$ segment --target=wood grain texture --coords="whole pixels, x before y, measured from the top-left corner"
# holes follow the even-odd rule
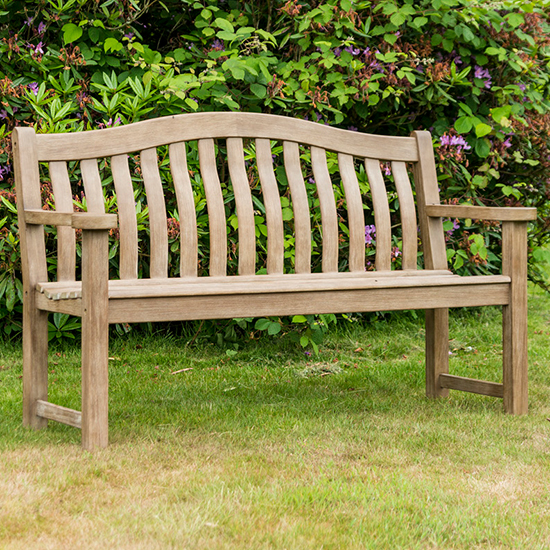
[[[503,307],[503,365],[504,409],[511,414],[526,414],[528,410],[528,365],[527,342],[527,222],[503,222],[502,229],[502,252],[503,256],[502,273],[511,277],[510,298],[510,303]]]
[[[167,219],[163,188],[158,166],[158,158],[156,148],[142,150],[140,156],[141,169],[147,198],[147,204],[149,212],[150,247],[150,278],[166,278],[168,275],[168,246]]]
[[[137,279],[138,275],[138,238],[137,219],[134,194],[134,190],[129,167],[127,154],[116,155],[111,158],[111,167],[116,194],[118,215],[119,219],[120,252],[119,267],[119,274],[121,279]]]
[[[489,396],[501,398],[503,397],[503,384],[485,381],[446,374],[441,374],[439,378],[439,382],[442,388],[464,391]]]
[[[295,273],[309,273],[311,270],[311,228],[309,204],[305,185],[301,168],[299,144],[288,141],[283,141],[283,148],[285,171],[287,178],[291,195],[294,220],[295,246]]]
[[[76,259],[76,250],[75,231],[70,227],[59,227],[57,233],[57,279],[60,281],[75,279]],[[70,181],[66,162],[50,162],[49,169],[56,210],[64,212],[69,212],[73,210],[73,201]]]
[[[447,269],[446,249],[442,222],[440,218],[429,217],[426,212],[426,205],[438,205],[440,201],[439,196],[439,190],[431,134],[426,131],[414,131],[412,135],[417,141],[419,161],[413,164],[413,172],[417,201],[417,209],[418,213],[425,267],[429,269]]]
[[[373,206],[376,230],[376,252],[375,263],[377,271],[387,271],[391,270],[391,222],[387,194],[386,189],[378,160],[366,159],[365,164],[368,179],[372,195]]]
[[[96,159],[81,160],[81,169],[83,184],[84,185],[87,211],[91,213],[100,214],[105,212],[104,197],[102,187],[102,183],[99,172],[98,164]]]
[[[203,180],[207,206],[209,222],[210,250],[210,260],[209,271],[211,276],[221,276],[226,275],[227,265],[227,241],[225,209],[223,199],[216,163],[216,159],[215,148],[213,139],[202,139],[198,141],[199,158],[201,175]]]
[[[230,176],[234,192],[238,222],[238,252],[239,256],[238,265],[238,272],[242,275],[251,275],[255,273],[256,259],[254,210],[248,177],[245,166],[243,142],[242,138],[229,138],[227,141],[227,157]]]
[[[403,269],[414,269],[417,267],[418,237],[418,233],[416,211],[412,189],[410,181],[407,172],[406,164],[402,162],[392,162],[392,171],[399,201],[402,232],[403,247],[402,254],[402,265]]]
[[[425,360],[426,382],[426,396],[430,398],[444,397],[448,397],[448,390],[440,385],[439,381],[441,375],[449,372],[449,332],[448,309],[442,308],[437,309],[426,309],[425,314],[425,329],[426,333],[425,342]],[[464,291],[469,293],[469,289]]]
[[[338,162],[345,193],[348,219],[348,225],[350,237],[349,242],[349,268],[352,272],[356,271],[361,272],[365,271],[365,223],[362,198],[355,170],[353,157],[349,155],[338,154]]]
[[[529,221],[536,220],[537,216],[537,208],[512,207],[485,207],[462,204],[456,205],[436,205],[429,204],[424,208],[428,217],[440,217],[463,218],[498,221]]]
[[[104,231],[83,231],[82,244],[82,447],[87,450],[106,447],[108,443],[108,318],[109,314],[108,297],[109,266],[108,253],[108,233]]]
[[[82,416],[81,412],[54,404],[43,400],[37,400],[37,415],[40,417],[58,422],[77,428],[81,428],[82,422]]]
[[[48,321],[46,313],[37,309],[34,289],[37,283],[48,281],[44,237],[44,228],[40,225],[27,225],[25,218],[25,209],[33,209],[40,210],[42,206],[35,131],[31,128],[15,127],[12,134],[13,164],[17,197],[18,222],[20,239],[23,282],[23,425],[35,428],[44,428],[47,424],[47,420],[36,415],[36,400],[48,400]]]
[[[37,136],[38,156],[39,161],[70,160],[107,157],[183,141],[234,137],[247,138],[259,138],[302,143],[359,157],[365,157],[412,162],[419,160],[414,138],[374,135],[333,128],[318,123],[287,117],[257,113],[209,112],[177,115],[148,120],[114,128],[67,134],[42,134]]]
[[[336,206],[333,188],[327,164],[326,150],[316,147],[311,147],[311,161],[313,173],[317,188],[321,213],[322,233],[322,268],[323,272],[338,272],[338,224]]]
[[[273,162],[270,141],[266,139],[256,139],[256,153],[257,165],[261,186],[266,217],[268,244],[267,249],[267,272],[270,274],[283,273],[284,267],[284,241],[282,211],[279,192],[277,183],[273,169]]]
[[[198,240],[196,214],[194,196],[187,163],[186,143],[174,143],[169,146],[170,167],[175,189],[178,209],[180,228],[180,277],[197,276],[198,270]]]

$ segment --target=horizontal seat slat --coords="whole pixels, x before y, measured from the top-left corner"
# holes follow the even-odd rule
[[[421,276],[416,275],[406,276],[390,276],[383,274],[376,276],[350,276],[346,273],[316,277],[309,275],[291,274],[272,277],[268,275],[188,278],[158,280],[144,279],[134,281],[118,280],[109,282],[109,298],[113,300],[126,298],[213,295],[236,295],[277,293],[310,292],[350,290],[365,290],[379,288],[411,288],[447,286],[470,286],[482,284],[508,284],[511,278],[502,275],[488,276],[471,276],[463,277],[450,274],[428,274]],[[81,298],[81,285],[78,281],[72,283],[44,283],[37,286],[38,291],[45,294],[48,299],[55,300]]]

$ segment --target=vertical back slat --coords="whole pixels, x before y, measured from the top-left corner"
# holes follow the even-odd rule
[[[196,215],[193,191],[188,169],[187,162],[186,146],[183,142],[171,144],[169,147],[170,167],[175,189],[178,208],[180,228],[180,277],[193,277],[197,276],[198,261],[198,243]]]
[[[387,271],[391,270],[391,223],[389,207],[386,189],[380,167],[379,161],[374,159],[366,159],[365,164],[372,195],[374,213],[376,230],[376,257],[375,262],[377,271]]]
[[[120,245],[120,267],[119,272],[121,279],[136,279],[138,275],[138,242],[137,219],[135,205],[134,193],[128,161],[127,155],[118,155],[111,158],[111,167],[117,199]]]
[[[311,153],[312,168],[317,187],[320,205],[322,226],[322,268],[323,272],[338,272],[338,229],[336,205],[332,183],[327,164],[326,153],[324,149],[312,146]]]
[[[243,142],[241,138],[229,138],[226,140],[227,146],[227,156],[230,176],[234,192],[237,212],[238,224],[238,246],[239,258],[238,271],[240,275],[251,275],[255,273],[256,256],[255,243],[255,232],[254,213],[252,199],[245,165],[244,156]]]
[[[75,280],[76,253],[75,234],[75,230],[70,227],[57,227],[57,281],[66,281]],[[73,201],[70,181],[66,162],[60,162],[58,161],[49,163],[49,168],[56,210],[66,212],[73,211]]]
[[[210,259],[209,272],[211,276],[225,276],[227,264],[227,244],[226,221],[223,197],[216,165],[216,159],[214,141],[213,139],[200,139],[198,143],[200,170],[204,185],[209,221],[210,249]]]
[[[267,273],[283,273],[284,265],[284,243],[282,211],[279,193],[277,183],[273,169],[273,163],[271,146],[269,139],[256,139],[256,150],[257,164],[265,207],[268,238],[268,246],[267,269]]]
[[[156,148],[152,148],[141,151],[140,158],[142,173],[147,199],[149,214],[150,238],[150,278],[166,278],[168,274],[168,245],[167,222],[164,194],[158,166],[158,160]]]
[[[403,242],[402,269],[417,269],[417,227],[416,212],[412,190],[405,162],[392,162],[392,171],[399,200]]]
[[[88,212],[97,213],[105,213],[105,207],[101,180],[99,172],[97,160],[95,159],[85,159],[80,162],[83,183],[85,192],[87,209]]]
[[[430,132],[425,131],[415,131],[411,134],[417,141],[419,156],[419,161],[413,164],[413,174],[417,199],[417,202],[425,269],[447,269],[446,248],[442,222],[442,218],[429,218],[425,213],[424,206],[428,204],[440,204],[439,192],[432,140]]]
[[[295,273],[309,273],[311,270],[311,226],[308,200],[300,162],[300,152],[298,143],[285,141],[283,147],[285,170],[290,190],[293,208],[294,218],[295,244]]]
[[[349,268],[351,272],[365,271],[365,227],[362,198],[355,170],[353,157],[349,155],[339,154],[338,161],[346,198],[347,211],[348,215],[349,239]]]

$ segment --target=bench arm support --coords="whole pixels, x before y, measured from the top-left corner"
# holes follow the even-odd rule
[[[41,210],[30,210],[25,210],[25,223],[32,225],[41,225],[68,226],[75,229],[92,230],[107,230],[117,227],[117,214],[99,214],[84,212],[64,212]]]
[[[476,219],[494,221],[529,221],[536,220],[537,216],[537,212],[536,208],[517,207],[494,207],[474,206],[465,204],[459,205],[451,205],[431,204],[425,206],[425,211],[428,217],[439,217]]]

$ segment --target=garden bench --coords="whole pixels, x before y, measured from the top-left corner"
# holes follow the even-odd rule
[[[83,448],[105,447],[108,443],[108,324],[422,309],[426,312],[426,392],[429,397],[447,396],[450,388],[503,398],[507,413],[527,413],[527,222],[536,218],[536,209],[440,204],[431,133],[417,130],[408,137],[380,136],[338,129],[307,121],[265,114],[224,112],[185,114],[149,120],[119,127],[78,133],[37,135],[31,127],[17,127],[12,134],[22,258],[24,301],[23,355],[23,424],[42,429],[50,419],[81,428]],[[489,382],[449,375],[448,308],[503,305],[503,383]],[[82,412],[48,402],[48,314],[54,311],[82,318]],[[448,271],[443,217],[502,221],[502,275],[459,276]],[[166,186],[177,200],[181,241],[179,277],[168,277],[169,249],[165,195]],[[147,278],[138,273],[138,254],[143,238],[139,238],[134,192],[143,183],[147,199],[150,251]],[[392,260],[392,221],[382,161],[391,164],[402,234],[400,270]],[[267,229],[266,266],[258,265],[257,234],[258,198],[251,199],[250,162],[256,162]],[[209,251],[199,246],[194,185],[201,180],[207,205]],[[376,229],[375,269],[366,269],[365,212],[373,212]],[[44,226],[57,226],[57,275],[53,278],[48,266]],[[118,280],[110,279],[109,235],[116,227],[119,240]],[[312,233],[315,229],[322,238],[321,272],[312,272]],[[82,180],[87,212],[74,212],[74,173]],[[238,247],[228,250],[228,216],[232,207],[238,223]],[[281,195],[292,204],[292,240],[284,236],[289,216],[282,216]],[[42,195],[44,177],[51,181],[56,210],[45,206]],[[163,146],[164,171],[169,158],[171,182],[163,184],[158,159]],[[188,168],[188,153],[198,151],[200,178]],[[117,214],[105,213],[106,196],[116,196]],[[229,254],[238,255],[238,273],[227,274]],[[422,245],[422,268],[417,267],[418,226]],[[221,188],[232,187],[233,207],[224,198]],[[311,214],[318,207],[321,227],[312,227]],[[334,190],[340,184],[346,199],[336,204]],[[101,180],[99,166],[109,166],[112,177]],[[316,184],[315,202],[307,196],[306,184]],[[208,274],[202,274],[196,266],[208,259]],[[288,243],[294,242],[292,263],[288,268]],[[80,245],[82,262],[79,270],[75,265]],[[304,172],[304,163],[311,167],[311,181]],[[140,169],[130,171],[129,159]],[[274,149],[283,153],[274,161]],[[227,165],[229,177],[219,167]]]

